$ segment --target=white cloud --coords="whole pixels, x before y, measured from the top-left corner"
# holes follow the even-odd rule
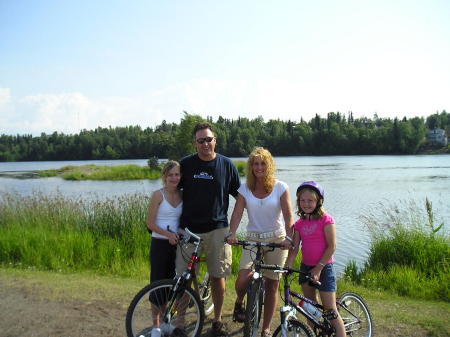
[[[8,88],[0,88],[0,109],[4,108],[5,105],[9,104],[10,100],[11,100],[11,96],[10,89]]]
[[[176,84],[138,96],[89,97],[82,93],[76,92],[58,94],[44,93],[17,98],[11,95],[11,89],[0,89],[0,133],[38,135],[42,132],[51,133],[55,131],[67,133],[77,133],[82,129],[92,130],[98,127],[138,125],[142,127],[154,127],[163,121],[179,123],[184,111],[204,116],[211,116],[215,119],[220,117],[235,119],[240,116],[251,118],[261,116],[266,120],[279,118],[285,120],[290,119],[298,122],[302,116],[304,120],[310,120],[317,113],[324,116],[331,111],[339,111],[345,114],[351,110],[355,117],[366,116],[371,118],[375,112],[381,117],[401,117],[427,116],[439,110],[449,109],[450,101],[445,93],[449,88],[447,83],[442,83],[438,90],[426,90],[426,85],[417,80],[402,88],[396,81],[390,81],[385,78],[375,78],[371,84],[339,78],[330,83],[299,78],[299,80],[276,79],[222,80],[196,79],[186,82]]]

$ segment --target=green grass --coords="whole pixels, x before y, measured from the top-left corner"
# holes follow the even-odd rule
[[[398,295],[418,298],[450,301],[450,240],[444,229],[444,223],[436,224],[431,203],[425,199],[425,209],[411,202],[396,206],[390,205],[386,208],[383,204],[376,208],[376,213],[366,215],[363,219],[371,233],[372,241],[368,259],[363,269],[359,270],[355,264],[349,264],[346,269],[346,276],[350,279],[373,289],[382,288]]]
[[[100,274],[148,279],[148,254],[150,237],[146,229],[146,219],[149,196],[141,194],[131,194],[102,201],[58,195],[45,195],[37,192],[29,196],[22,196],[4,192],[0,197],[0,263],[5,266],[64,272],[95,272]],[[363,269],[358,269],[355,264],[350,263],[345,270],[345,280],[373,290],[383,289],[392,294],[414,298],[449,301],[450,297],[449,242],[448,236],[440,233],[437,226],[429,223],[420,231],[415,227],[402,227],[398,224],[392,225],[388,231],[373,231],[373,242],[367,262]],[[233,246],[233,257],[232,271],[235,276],[238,271],[241,249]],[[429,216],[424,219],[429,221]]]
[[[67,180],[73,180],[77,181],[82,180],[124,180],[147,179],[159,179],[161,174],[159,169],[151,169],[145,166],[131,165],[106,166],[88,165],[83,165],[81,166],[66,166],[59,169],[54,169],[38,171],[38,175],[41,177],[50,177],[57,176]]]
[[[143,279],[148,278],[149,235],[146,228],[146,220],[149,197],[142,194],[131,194],[112,199],[101,201],[72,197],[65,197],[59,194],[49,195],[38,193],[23,197],[13,193],[5,193],[0,196],[0,261],[2,265],[53,271],[70,272],[94,271],[104,275],[133,276]],[[234,258],[232,267],[233,273],[237,274],[241,250],[237,247],[233,247]]]
[[[148,235],[145,224],[147,207],[149,199],[147,196],[138,194],[119,197],[114,200],[96,201],[79,198],[69,198],[58,195],[48,196],[37,193],[23,198],[15,194],[2,194],[0,200],[0,261],[4,264],[50,270],[72,271],[95,270],[104,274],[119,275],[133,275],[137,273],[148,273]]]
[[[92,165],[70,166],[65,166],[59,169],[53,169],[37,171],[38,176],[42,178],[51,177],[61,177],[62,179],[75,181],[88,180],[118,180],[159,179],[161,176],[161,168],[149,168],[148,166],[128,165],[106,166],[99,166],[91,164]],[[234,161],[240,176],[244,176],[246,163],[245,161]]]

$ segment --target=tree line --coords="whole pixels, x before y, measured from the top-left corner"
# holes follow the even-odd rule
[[[233,157],[247,156],[255,146],[262,146],[267,148],[276,156],[305,155],[360,155],[383,154],[415,154],[426,146],[426,134],[429,129],[440,128],[448,131],[450,127],[450,115],[444,110],[424,118],[379,118],[376,114],[371,118],[363,117],[354,119],[352,111],[346,115],[338,112],[329,112],[326,118],[317,115],[309,121],[301,120],[297,122],[289,120],[285,121],[279,119],[266,121],[262,117],[230,119],[220,117],[214,122],[211,116],[206,118],[214,127],[217,138],[217,152]],[[154,128],[137,126],[107,128],[99,127],[94,130],[83,130],[77,134],[67,134],[55,132],[34,137],[30,135],[0,135],[0,161],[82,160],[105,159],[139,159],[155,157],[177,159],[194,151],[192,132],[194,123],[204,120],[201,116],[185,112],[179,124],[163,122]]]

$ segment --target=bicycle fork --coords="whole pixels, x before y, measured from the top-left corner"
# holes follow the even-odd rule
[[[280,309],[281,337],[286,337],[288,332],[288,322],[290,318],[296,318],[295,309],[290,305],[283,305]]]

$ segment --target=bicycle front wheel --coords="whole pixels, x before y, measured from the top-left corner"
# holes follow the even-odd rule
[[[209,273],[207,272],[206,271],[199,286],[199,295],[200,299],[202,302],[204,310],[206,316],[210,315],[213,311],[214,309],[214,305],[212,299]]]
[[[339,313],[342,317],[347,335],[361,337],[373,337],[373,323],[369,309],[363,299],[357,294],[349,292],[345,292],[337,299],[337,306]]]
[[[263,296],[262,294],[263,290],[262,288],[264,285],[261,278],[256,280],[251,279],[250,283],[251,282],[247,292],[246,318],[244,325],[244,337],[256,337],[257,335],[259,323],[261,318],[263,301]]]
[[[204,313],[202,304],[197,294],[191,288],[181,287],[175,292],[174,291],[176,280],[160,280],[148,285],[138,292],[132,301],[128,309],[126,317],[126,331],[128,337],[149,336],[154,325],[159,323],[163,336],[169,336],[175,328],[181,329],[190,337],[198,337],[202,330],[204,319]]]
[[[311,328],[302,322],[295,320],[288,320],[287,323],[287,329],[286,334],[287,335],[283,336],[282,329],[282,325],[278,326],[272,336],[273,337],[315,337],[315,335]]]

